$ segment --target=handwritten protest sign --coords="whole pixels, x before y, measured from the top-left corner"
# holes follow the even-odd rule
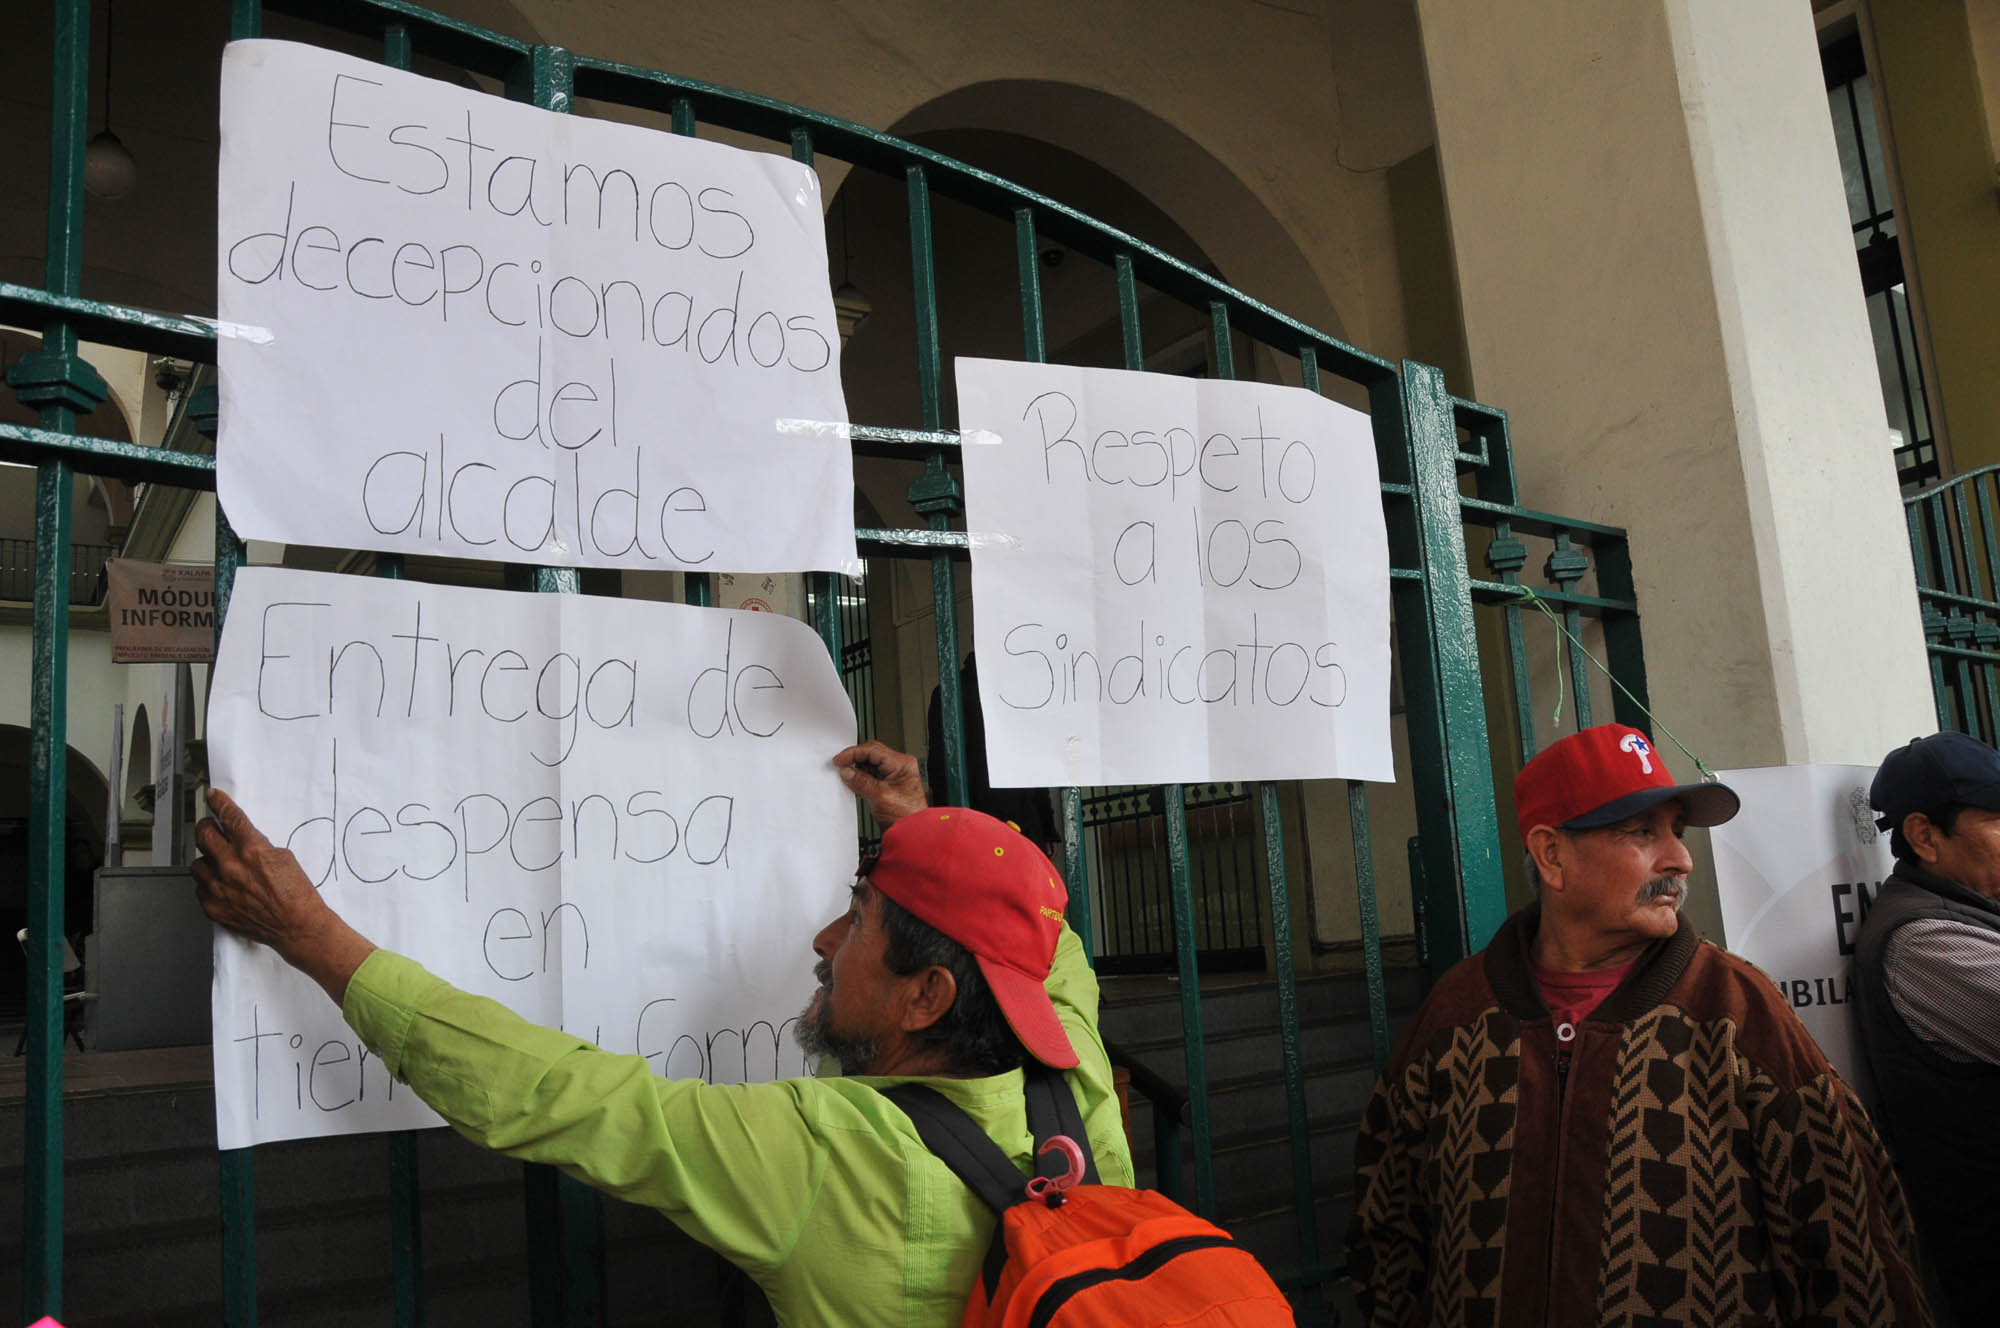
[[[841,901],[855,854],[853,802],[831,770],[829,756],[854,740],[854,716],[821,642],[801,623],[778,615],[574,596],[512,594],[255,567],[238,574],[217,665],[209,721],[213,777],[278,844],[289,846],[331,905],[377,943],[413,956],[450,981],[617,1052],[642,1055],[655,1073],[730,1083],[806,1072],[789,1024],[812,990],[810,938]],[[218,934],[213,1012],[219,1146],[436,1123],[357,1041],[323,993],[264,948]]]
[[[304,45],[248,40],[228,47],[223,68],[219,214],[220,498],[239,534],[294,543],[565,565],[757,571],[839,570],[854,560],[850,450],[836,428],[845,418],[816,173],[780,156],[537,109]],[[777,429],[780,418],[820,422],[824,429]]]
[[[991,782],[999,787],[1325,777],[1390,780],[1388,559],[1374,451],[1368,418],[1308,392],[1269,385],[962,358],[956,362],[976,609],[974,628]]]
[[[1838,1072],[1870,1101],[1873,1089],[1851,1027],[1852,980],[1848,972],[1859,927],[1892,864],[1887,832],[1878,831],[1868,797],[1874,766],[1804,765],[1722,771],[1718,777],[1741,795],[1743,810],[1735,819],[1710,831],[1717,887],[1729,948],[1760,967],[1773,981]]]

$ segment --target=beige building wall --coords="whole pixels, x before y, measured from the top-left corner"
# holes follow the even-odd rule
[[[1919,288],[1935,425],[1945,442],[1948,475],[2000,462],[2000,318],[2000,187],[1993,127],[2000,115],[2000,4],[1992,0],[1871,0],[1868,9],[1875,66],[1898,174],[1906,270]]]

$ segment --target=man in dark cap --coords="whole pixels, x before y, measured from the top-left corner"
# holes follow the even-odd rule
[[[1914,740],[1885,757],[1872,784],[1870,799],[1890,837],[1896,866],[1867,913],[1857,939],[1853,969],[1858,1030],[1879,1095],[1882,1127],[1914,1208],[1924,1253],[1947,1302],[1961,1325],[1990,1323],[2000,1316],[2000,1057],[2000,752],[1969,736],[1948,732]]]
[[[820,989],[800,1017],[800,1042],[839,1061],[842,1075],[733,1086],[657,1078],[643,1057],[612,1055],[577,1037],[527,1023],[496,1003],[459,991],[407,959],[376,948],[331,911],[288,851],[271,844],[224,793],[210,793],[212,816],[197,827],[196,892],[216,923],[271,948],[326,989],[375,1056],[470,1141],[517,1158],[556,1165],[620,1198],[652,1207],[736,1263],[764,1288],[779,1324],[956,1325],[994,1231],[995,1215],[926,1148],[905,1113],[878,1090],[905,1081],[926,1084],[968,1113],[1026,1172],[1033,1142],[1026,1119],[1022,1068],[1028,1056],[1066,1072],[1104,1182],[1130,1186],[1133,1171],[1106,1055],[1096,1028],[1097,987],[1078,940],[1062,921],[1067,891],[1044,854],[1006,824],[970,809],[926,809],[915,759],[872,742],[833,757],[841,777],[886,827],[879,857],[855,878],[845,910],[814,939]]]
[[[1378,1084],[1356,1138],[1356,1212],[1348,1234],[1349,1267],[1369,1324],[1918,1324],[1930,1322],[1913,1269],[1913,1235],[1901,1191],[1869,1120],[1772,985],[1750,965],[1701,939],[1680,912],[1692,863],[1682,831],[1735,816],[1738,796],[1720,783],[1676,784],[1644,733],[1604,724],[1557,741],[1527,764],[1515,781],[1517,816],[1539,898],[1504,923],[1485,951],[1453,967],[1435,986]]]

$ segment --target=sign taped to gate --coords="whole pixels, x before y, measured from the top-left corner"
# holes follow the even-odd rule
[[[853,868],[855,804],[831,769],[831,755],[854,741],[855,717],[823,644],[804,624],[780,615],[579,596],[528,595],[267,568],[239,572],[215,671],[208,744],[215,785],[230,793],[274,843],[289,848],[331,905],[365,935],[460,986],[617,1053],[641,1055],[656,1074],[731,1083],[809,1073],[791,1025],[812,989],[810,940]],[[213,1005],[218,1140],[223,1149],[287,1138],[419,1127],[438,1118],[386,1074],[319,989],[266,948],[217,932]]]
[[[1756,965],[1770,977],[1839,1074],[1872,1104],[1872,1084],[1852,1028],[1850,960],[1862,920],[1893,864],[1887,832],[1878,831],[1867,797],[1876,767],[1849,765],[1805,765],[1721,771],[1717,776],[1742,798],[1742,814],[1710,831],[1717,891],[1729,948]]]
[[[758,571],[845,570],[854,560],[851,451],[837,431],[779,432],[779,418],[845,423],[817,174],[788,158],[524,105],[309,46],[258,39],[232,43],[224,54],[218,216],[219,496],[239,535],[294,543],[571,566]]]
[[[206,662],[214,657],[214,567],[208,563],[157,563],[121,558],[106,559],[106,606],[113,663]]]
[[[1308,391],[1264,384],[962,358],[956,364],[975,599],[974,633],[991,784],[1016,787],[1335,777],[1393,780],[1389,725],[1389,567],[1374,444],[1368,417]]]

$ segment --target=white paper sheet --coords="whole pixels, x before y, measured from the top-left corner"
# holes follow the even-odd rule
[[[563,565],[758,571],[839,570],[854,560],[850,448],[837,436],[777,431],[778,418],[845,421],[817,174],[785,157],[534,108],[309,46],[262,40],[231,43],[223,60],[219,200],[220,498],[239,535],[285,542]]]
[[[854,806],[828,759],[855,739],[854,716],[822,643],[802,623],[776,615],[578,596],[515,594],[252,567],[238,573],[216,668],[208,731],[213,778],[277,844],[289,845],[331,905],[374,942],[414,957],[450,981],[618,1052],[644,1055],[657,1073],[730,1082],[807,1073],[789,1023],[812,991],[810,938],[843,904],[855,857]],[[285,1138],[406,1128],[437,1120],[366,1053],[325,994],[266,949],[218,933],[213,1008],[219,1146],[226,1148]]]
[[[1877,830],[1868,797],[1874,766],[1803,765],[1720,771],[1718,777],[1742,796],[1742,811],[1735,819],[1710,831],[1718,892],[1729,948],[1758,966],[1771,978],[1837,1071],[1870,1102],[1873,1089],[1852,1027],[1850,957],[1862,918],[1892,866],[1888,834]]]
[[[1394,778],[1389,731],[1389,603],[1387,541],[1368,417],[1301,389],[1260,384],[962,358],[956,364],[975,599],[974,632],[991,783],[1003,787],[1339,777],[1387,781]]]

